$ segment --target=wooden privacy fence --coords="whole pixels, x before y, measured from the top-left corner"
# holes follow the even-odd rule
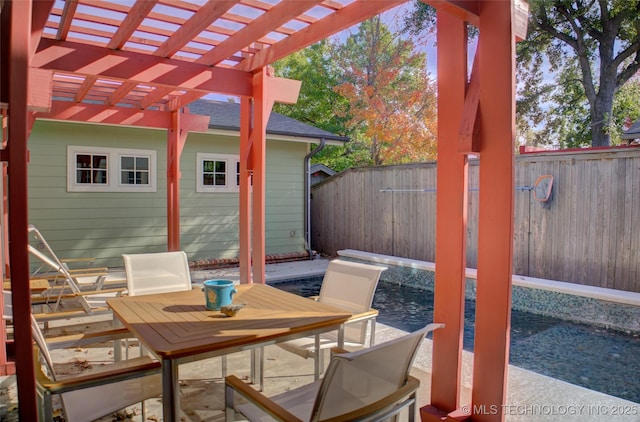
[[[640,148],[614,148],[605,150],[562,151],[516,155],[516,167],[514,219],[514,274],[636,292],[640,292]],[[436,163],[348,169],[312,187],[311,216],[311,230],[312,248],[321,253],[333,255],[340,249],[352,249],[435,262]],[[478,184],[478,160],[470,160],[469,177],[467,267],[476,268],[477,258]],[[553,175],[553,198],[546,208],[535,199],[532,188],[540,175]]]

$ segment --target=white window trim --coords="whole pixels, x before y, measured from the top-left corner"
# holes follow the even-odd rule
[[[239,162],[239,155],[229,154],[197,153],[196,156],[196,166],[197,170],[196,175],[196,191],[200,193],[235,193],[239,192],[239,185],[236,183],[237,179],[237,174],[236,169]],[[203,183],[203,168],[202,164],[204,160],[227,161],[226,172],[226,180],[231,182],[224,186],[225,187],[205,185]]]
[[[69,145],[67,148],[67,192],[157,192],[157,152],[153,150],[126,149],[102,147],[76,146]],[[76,181],[76,154],[99,154],[107,156],[107,183],[99,185],[95,184],[78,184]],[[121,163],[120,156],[144,156],[149,157],[149,185],[134,185],[121,183]]]

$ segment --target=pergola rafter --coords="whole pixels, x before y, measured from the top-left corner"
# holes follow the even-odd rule
[[[210,92],[241,98],[240,153],[240,273],[242,282],[264,282],[265,133],[267,120],[274,102],[293,103],[297,98],[300,82],[274,77],[267,68],[271,63],[408,0],[165,0],[42,0],[0,2],[0,60],[2,67],[0,102],[2,120],[3,168],[9,194],[3,226],[11,239],[8,257],[13,292],[20,419],[37,420],[30,331],[29,261],[27,251],[27,140],[34,118],[40,118],[167,129],[167,249],[180,248],[179,204],[180,155],[189,131],[206,131],[206,117],[189,114],[185,106]],[[435,318],[447,326],[434,334],[434,365],[431,406],[423,408],[423,420],[457,420],[502,421],[505,396],[508,349],[513,221],[513,152],[515,104],[515,38],[522,38],[522,0],[423,0],[438,9],[438,45],[447,48],[438,52],[438,164],[437,260]],[[467,173],[466,153],[480,154],[480,195],[477,316],[472,416],[459,413],[464,288]],[[479,51],[483,59],[474,64],[473,76],[468,86],[466,23],[480,27]],[[7,362],[3,346],[0,351],[0,364]],[[474,409],[494,409],[499,411],[485,414]]]

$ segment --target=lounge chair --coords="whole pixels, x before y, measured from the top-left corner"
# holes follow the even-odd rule
[[[332,260],[328,265],[323,279],[319,296],[310,298],[326,304],[346,310],[354,314],[343,326],[341,330],[323,334],[313,337],[307,337],[276,344],[281,348],[307,359],[314,358],[314,380],[318,379],[324,367],[323,350],[335,347],[346,348],[360,348],[367,345],[372,346],[375,342],[375,323],[378,311],[371,307],[380,276],[386,267],[340,260]],[[369,336],[367,343],[367,333]]]
[[[51,315],[39,314],[38,319],[47,319],[63,318],[84,313],[88,315],[108,312],[108,308],[103,304],[104,300],[91,300],[92,296],[100,295],[101,299],[120,294],[125,290],[124,283],[113,284],[108,286],[105,284],[107,277],[107,268],[70,268],[71,263],[82,263],[91,262],[93,258],[65,260],[59,258],[39,230],[31,224],[28,229],[33,241],[28,247],[29,253],[40,261],[41,265],[32,273],[31,278],[36,279],[47,278],[50,282],[50,288],[46,289],[33,298],[33,303],[47,305]],[[79,304],[83,309],[79,312],[74,310],[67,313],[60,309],[64,301],[72,301]]]
[[[45,339],[36,320],[32,315],[32,333],[35,341],[36,375],[36,388],[39,404],[39,421],[54,421],[53,395],[60,395],[65,419],[68,422],[82,422],[94,420],[150,398],[160,396],[162,392],[161,364],[147,356],[117,362],[103,366],[96,366],[90,370],[79,375],[60,378],[56,373],[56,369],[49,349],[58,348],[70,348],[120,339],[131,335],[125,328],[78,335],[67,336],[53,339]]]
[[[225,378],[225,413],[226,421],[235,421],[235,411],[239,412],[250,421],[263,421],[269,417],[283,421],[351,421],[356,420],[381,421],[398,414],[408,406],[408,421],[414,421],[415,415],[416,394],[420,381],[409,375],[417,350],[427,333],[444,326],[443,324],[430,324],[422,329],[387,342],[354,352],[349,353],[339,350],[332,357],[323,379],[269,398],[263,395],[234,375]],[[249,403],[235,405],[235,393],[240,394]]]

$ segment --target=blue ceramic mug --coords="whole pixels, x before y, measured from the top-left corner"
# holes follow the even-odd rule
[[[218,310],[223,306],[230,305],[232,302],[232,297],[237,291],[234,286],[234,282],[230,280],[208,280],[203,283],[203,291],[205,292],[206,304],[207,309],[214,310]]]

